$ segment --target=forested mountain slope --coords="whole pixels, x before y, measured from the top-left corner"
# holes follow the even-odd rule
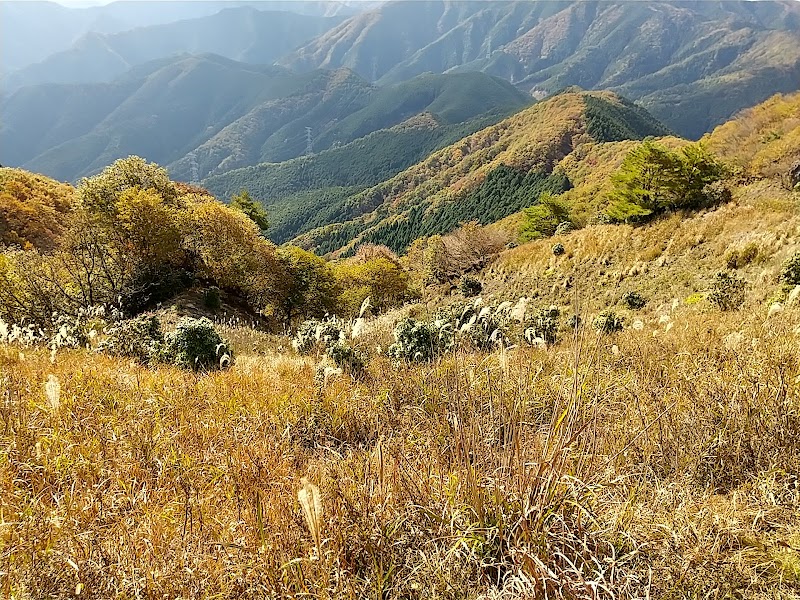
[[[261,162],[279,162],[307,153],[307,127],[312,129],[312,151],[318,152],[335,145],[345,144],[374,130],[395,126],[420,113],[433,110],[442,124],[457,124],[487,112],[515,110],[528,104],[531,98],[506,82],[484,74],[430,75],[387,89],[378,88],[345,69],[295,74],[282,67],[249,65],[214,55],[171,57],[136,67],[112,83],[31,86],[21,89],[0,103],[0,163],[11,166],[19,166],[63,180],[74,180],[98,171],[113,160],[133,153],[168,166],[178,179],[197,181],[206,176]]]
[[[363,242],[383,243],[397,251],[402,251],[417,238],[451,231],[463,222],[475,220],[487,224],[501,219],[525,207],[533,205],[544,191],[559,194],[573,186],[561,162],[572,157],[583,158],[596,144],[670,134],[669,130],[640,108],[609,92],[565,91],[509,118],[469,136],[437,152],[389,180],[337,203],[329,225],[300,236],[296,242],[324,253],[349,252]]]

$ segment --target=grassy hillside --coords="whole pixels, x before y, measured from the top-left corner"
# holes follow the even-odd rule
[[[800,93],[785,95],[777,95],[759,105],[744,111],[734,119],[717,128],[710,134],[704,137],[704,141],[713,152],[742,171],[746,176],[765,177],[786,177],[791,169],[800,159],[798,151],[800,144]]]
[[[0,582],[7,597],[79,596],[95,599],[146,593],[154,597],[463,598],[552,598],[556,600],[631,600],[643,598],[786,600],[800,590],[800,351],[800,220],[797,191],[788,190],[781,172],[786,157],[800,157],[800,140],[793,138],[796,96],[774,98],[713,132],[706,142],[741,169],[725,182],[733,192],[729,202],[697,211],[674,211],[639,226],[597,224],[502,251],[484,268],[470,273],[483,286],[478,299],[429,285],[421,302],[353,321],[324,324],[346,338],[325,351],[323,335],[306,355],[293,351],[288,336],[269,335],[218,313],[215,328],[226,337],[236,359],[227,368],[204,371],[116,356],[101,344],[111,336],[94,317],[89,349],[21,336],[0,322],[0,387],[6,394],[0,430],[0,532],[9,576]],[[531,108],[492,132],[520,157],[556,161],[522,124],[541,126],[546,112],[555,135],[571,121],[586,126],[586,94],[567,93]],[[646,145],[636,141],[593,142],[583,130],[584,141],[558,163],[577,190],[606,189],[624,154]],[[236,212],[205,200],[179,209],[218,217],[198,220],[214,249],[237,253],[223,273],[247,260],[259,238],[215,225]],[[428,360],[389,358],[386,346],[405,343],[436,348],[454,330],[454,345]],[[333,267],[354,271],[376,260],[393,262],[385,249],[373,248]],[[721,310],[719,270],[735,285],[741,305]],[[170,323],[178,312],[213,310],[184,305],[149,314]],[[320,284],[321,264],[312,260],[303,281]],[[520,329],[548,326],[548,340],[521,335]],[[118,202],[154,200],[125,190]],[[228,260],[228,252],[208,251],[199,256]],[[687,142],[665,137],[660,143],[674,148]],[[476,317],[453,329],[453,316]],[[475,244],[482,231],[473,228],[466,242]]]
[[[454,4],[440,0],[423,2],[393,2],[351,18],[280,60],[281,64],[300,69],[348,67],[368,79],[381,82],[398,82],[428,71],[481,70],[507,79],[525,89],[544,96],[570,84],[595,89],[611,89],[635,100],[684,137],[695,139],[739,110],[763,100],[776,92],[794,91],[800,72],[800,9],[794,1],[744,2],[507,2],[475,2]]]
[[[341,222],[317,229],[299,237],[297,242],[322,252],[347,252],[363,241],[386,244],[396,250],[403,250],[417,237],[451,231],[461,222],[476,220],[485,224],[501,219],[537,201],[539,194],[545,191],[560,193],[573,185],[558,164],[574,152],[584,152],[591,144],[628,136],[640,139],[650,135],[664,135],[669,131],[647,114],[609,93],[587,93],[567,91],[532,107],[441,150],[389,180],[353,196],[344,203],[339,213]]]

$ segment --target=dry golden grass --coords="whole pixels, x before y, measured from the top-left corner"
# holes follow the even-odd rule
[[[800,248],[800,216],[797,209],[797,197],[792,197],[776,182],[762,180],[751,184],[734,188],[734,201],[716,209],[694,214],[671,214],[642,227],[607,225],[596,225],[563,235],[522,245],[503,253],[484,275],[484,288],[486,293],[514,299],[522,296],[539,298],[542,303],[569,304],[577,291],[583,299],[586,310],[595,312],[617,303],[625,291],[636,290],[650,301],[643,314],[651,315],[662,305],[677,299],[681,303],[693,295],[706,291],[714,273],[727,267],[729,252],[753,245],[757,250],[757,259],[739,270],[751,285],[753,300],[765,302],[779,289],[777,278],[781,263]],[[551,251],[552,245],[560,242],[565,246],[565,254],[556,258]]]
[[[588,331],[549,350],[518,349],[490,354],[456,354],[431,365],[398,367],[375,357],[363,382],[339,377],[323,387],[314,382],[313,361],[273,351],[243,355],[230,371],[202,376],[168,368],[152,369],[82,351],[59,352],[54,364],[45,350],[0,349],[0,595],[13,598],[342,598],[689,598],[792,598],[800,589],[800,367],[797,346],[798,310],[788,309],[767,321],[751,311],[710,319],[699,308],[683,306],[670,313],[671,329],[657,322],[600,340]],[[298,491],[308,484],[320,488],[321,519],[311,521],[298,500]],[[54,375],[61,388],[56,402],[46,396],[45,384]]]

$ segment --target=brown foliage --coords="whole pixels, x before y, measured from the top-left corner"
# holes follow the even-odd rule
[[[45,177],[17,169],[0,168],[0,245],[51,250],[57,245],[64,229],[63,225],[65,218],[74,207],[74,189],[70,186]]]

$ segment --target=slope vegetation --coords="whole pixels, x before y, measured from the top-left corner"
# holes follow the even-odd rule
[[[598,142],[615,141],[625,137],[636,139],[669,134],[667,129],[641,110],[611,93],[566,91],[441,150],[389,180],[348,198],[340,204],[337,215],[339,222],[312,231],[299,237],[297,242],[322,252],[348,252],[364,241],[385,244],[400,252],[418,237],[452,231],[462,222],[476,220],[484,224],[494,222],[535,203],[543,192],[561,193],[570,188],[572,184],[567,173],[559,165],[573,155],[586,153]]]
[[[0,168],[0,248],[7,246],[26,248],[33,247],[49,251],[56,246],[63,229],[64,217],[72,210],[74,203],[74,191],[72,187],[42,176],[17,169]]]

